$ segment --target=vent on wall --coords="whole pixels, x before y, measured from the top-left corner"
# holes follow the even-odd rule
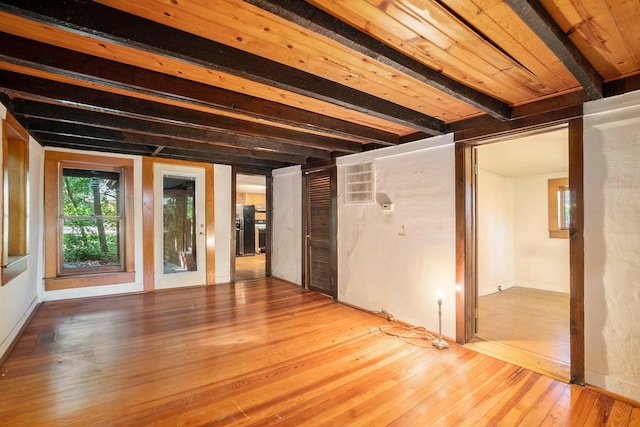
[[[354,204],[375,203],[375,186],[373,162],[366,163],[346,165],[345,174],[345,202],[348,204]]]

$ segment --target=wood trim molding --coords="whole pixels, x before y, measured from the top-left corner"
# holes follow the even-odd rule
[[[145,292],[152,292],[155,288],[154,253],[153,204],[154,199],[153,194],[153,166],[155,159],[148,157],[142,157],[142,192],[143,202],[142,206],[143,226],[143,288]]]
[[[214,201],[215,197],[214,176],[214,169],[212,164],[203,164],[205,167],[205,215],[206,249],[206,263],[207,285],[214,285],[215,283],[215,226],[215,205]]]
[[[121,284],[131,283],[135,283],[135,272],[132,271],[128,272],[122,272],[69,276],[46,278],[44,279],[45,291],[51,291],[84,287],[91,286],[101,286]]]
[[[568,121],[569,179],[571,186],[571,200],[570,261],[570,370],[571,382],[580,385],[585,385],[584,304],[584,236],[583,155],[583,121],[581,116]],[[474,334],[472,326],[475,316],[475,278],[474,263],[475,251],[473,237],[474,230],[473,205],[473,189],[471,185],[472,170],[471,153],[472,146],[483,141],[474,140],[466,143],[456,143],[456,271],[457,294],[456,309],[456,342],[463,344],[471,340]]]
[[[475,249],[473,233],[474,222],[472,204],[473,203],[472,186],[473,173],[472,166],[472,146],[468,144],[455,144],[455,194],[456,216],[456,342],[463,344],[472,340],[475,333],[475,323],[476,293],[473,274],[474,266]]]
[[[569,177],[571,197],[571,206],[570,215],[571,219],[570,240],[570,254],[569,259],[570,269],[570,374],[572,383],[584,385],[585,381],[584,304],[584,206],[583,157],[583,119],[570,120],[568,129],[569,137]]]
[[[134,161],[128,158],[53,151],[45,151],[44,162],[45,190],[44,194],[45,214],[44,221],[45,225],[44,286],[47,291],[82,287],[129,283],[135,282],[135,233],[134,218],[135,214],[134,203]],[[61,180],[62,168],[69,165],[76,165],[82,168],[91,168],[100,165],[107,168],[112,167],[122,168],[124,172],[125,198],[125,246],[125,257],[123,271],[115,272],[103,272],[94,274],[60,275],[58,264],[58,251],[57,247],[59,240],[58,226],[59,190],[58,184]]]
[[[0,191],[0,236],[2,236],[0,246],[0,286],[4,286],[27,269],[27,259],[29,251],[28,232],[28,222],[29,210],[28,203],[29,151],[29,135],[11,114],[6,114],[6,118],[2,119],[2,138],[0,150],[0,164],[1,168]]]

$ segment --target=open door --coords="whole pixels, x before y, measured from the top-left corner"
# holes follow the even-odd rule
[[[303,246],[304,250],[303,257],[304,268],[303,283],[306,288],[329,295],[335,299],[337,298],[337,177],[336,166],[330,166],[303,172],[303,223],[304,239]]]

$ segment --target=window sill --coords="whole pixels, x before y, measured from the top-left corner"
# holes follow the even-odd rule
[[[2,286],[7,284],[27,269],[27,261],[29,254],[24,255],[14,256],[9,256],[6,265],[2,265]]]
[[[77,275],[57,277],[53,278],[45,278],[45,290],[47,291],[98,286],[132,283],[135,281],[135,272],[120,272],[116,273],[81,274]]]
[[[549,230],[549,236],[550,238],[554,238],[569,239],[570,235],[569,230],[564,229],[566,230]]]

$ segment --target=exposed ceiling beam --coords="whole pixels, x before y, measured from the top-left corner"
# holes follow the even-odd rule
[[[240,147],[260,151],[271,151],[321,159],[331,158],[331,151],[266,140],[258,138],[213,131],[208,131],[158,123],[147,122],[134,119],[128,119],[115,116],[102,115],[87,111],[75,110],[66,112],[62,118],[41,117],[27,116],[16,110],[15,115],[25,118],[28,130],[80,136],[101,139],[123,139],[117,134],[121,132],[142,134],[154,137],[169,137],[177,139],[199,142],[203,144],[203,151],[206,151],[207,144],[234,147]],[[153,145],[164,145],[160,142]]]
[[[362,145],[354,142],[277,127],[225,117],[135,98],[49,81],[43,81],[36,77],[22,75],[0,70],[0,88],[4,88],[9,93],[16,94],[21,97],[35,99],[75,108],[178,125],[209,130],[213,130],[284,141],[331,151],[337,151],[345,153],[356,153],[362,151]],[[36,114],[45,114],[43,107],[18,100],[16,102],[17,110],[26,115],[35,113],[34,108],[40,109]],[[59,110],[64,113],[65,109]]]
[[[0,10],[89,37],[103,40],[204,67],[221,72],[235,75],[264,84],[367,114],[434,135],[446,133],[446,126],[443,121],[346,86],[241,50],[86,0],[62,3],[53,1],[43,2],[39,0],[6,0],[0,6]]]
[[[482,117],[475,118],[464,121],[453,123],[451,128],[454,132],[454,139],[456,143],[484,139],[493,136],[519,134],[526,130],[541,128],[548,128],[556,124],[564,124],[571,119],[582,117],[582,105],[576,105],[552,111],[545,111],[535,115],[531,115],[521,118],[512,120],[508,122],[502,122],[486,115]]]
[[[34,132],[34,138],[42,144],[53,143],[66,144],[67,147],[72,148],[76,146],[80,147],[93,146],[96,142],[106,147],[111,147],[116,150],[123,145],[138,146],[149,154],[168,148],[184,151],[192,151],[194,156],[204,154],[233,157],[240,159],[245,159],[253,164],[260,162],[278,162],[282,164],[306,164],[307,158],[303,156],[267,151],[257,151],[219,146],[197,142],[164,137],[151,136],[126,132],[121,132],[110,134],[115,140],[106,138],[110,135],[102,135],[104,139],[89,138],[82,136],[41,132]]]
[[[577,79],[591,99],[599,99],[603,97],[603,80],[594,68],[537,0],[504,0],[516,13],[538,36],[551,50]]]
[[[196,82],[107,60],[0,32],[0,60],[16,65],[105,86],[179,102],[194,104],[223,112],[232,112],[263,120],[309,131],[325,133],[340,138],[346,138],[367,143],[372,142],[382,145],[398,145],[398,138],[395,134],[296,108]]]
[[[49,147],[70,148],[80,150],[93,150],[113,153],[114,152],[125,154],[150,155],[154,152],[154,147],[145,146],[140,144],[127,144],[122,142],[94,139],[84,139],[52,134],[38,133],[34,132],[32,136],[42,145]]]
[[[399,72],[405,74],[418,81],[431,86],[452,97],[471,105],[488,114],[501,120],[509,120],[511,109],[509,105],[474,89],[464,85],[425,65],[405,55],[350,26],[329,14],[308,3],[297,0],[244,0],[250,3],[316,33],[321,34],[338,42],[361,54],[395,69]]]
[[[132,142],[118,141],[96,138],[83,138],[60,134],[37,131],[33,133],[34,138],[44,146],[106,152],[113,152],[161,157],[173,157],[174,153],[182,159],[201,162],[206,161],[217,163],[269,169],[285,167],[292,164],[288,162],[272,161],[250,157],[229,155],[215,151],[210,152],[204,151],[185,150],[178,148],[155,147]]]
[[[255,161],[250,158],[240,158],[229,156],[224,156],[214,153],[195,153],[191,151],[187,151],[170,148],[166,148],[157,153],[156,157],[187,160],[191,161],[215,163],[218,164],[226,164],[238,167],[242,167],[259,168],[266,171],[286,167],[292,165],[287,163],[277,162]]]

